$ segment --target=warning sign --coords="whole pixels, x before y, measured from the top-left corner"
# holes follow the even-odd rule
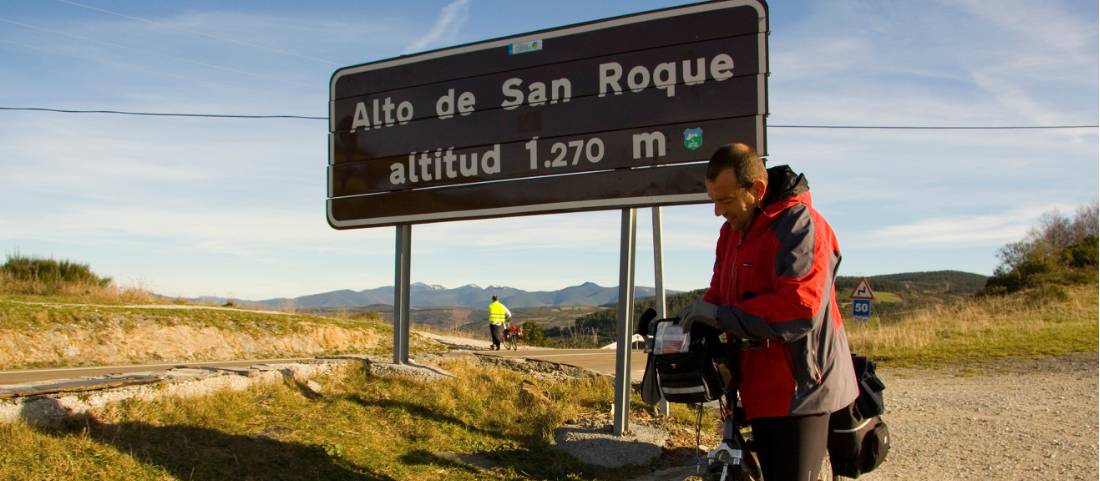
[[[851,295],[851,299],[874,299],[873,292],[866,278],[861,278],[860,282],[856,286]]]

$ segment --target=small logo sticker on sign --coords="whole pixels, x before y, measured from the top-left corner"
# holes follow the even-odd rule
[[[509,55],[515,55],[543,50],[543,43],[541,39],[536,39],[527,41],[510,44],[508,50]]]
[[[684,138],[683,143],[684,147],[692,151],[698,150],[703,144],[703,128],[695,128],[693,129],[684,129],[683,134]]]

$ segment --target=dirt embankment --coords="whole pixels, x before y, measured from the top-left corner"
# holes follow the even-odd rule
[[[166,325],[155,322],[136,322],[127,321],[82,327],[58,325],[31,330],[21,329],[0,329],[0,369],[53,366],[105,365],[167,361],[205,361],[370,352],[385,338],[377,330],[302,322],[291,332],[268,333],[260,332],[244,332],[211,326],[184,324]]]

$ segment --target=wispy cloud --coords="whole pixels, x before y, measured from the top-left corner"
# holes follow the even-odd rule
[[[1095,16],[1070,13],[1061,2],[1033,2],[1025,0],[1004,0],[996,2],[985,2],[978,0],[962,0],[955,3],[979,18],[1002,29],[1008,30],[1021,37],[1027,43],[1039,48],[1051,48],[1060,52],[1078,62],[1095,62],[1096,32]]]
[[[803,44],[777,51],[769,60],[771,70],[785,81],[803,81],[809,78],[816,78],[838,72],[846,71],[857,65],[866,64],[870,61],[873,50],[865,39],[851,37],[828,38],[820,42]]]
[[[260,209],[206,210],[200,209],[167,211],[161,208],[124,205],[98,205],[85,207],[77,207],[56,214],[54,218],[25,227],[47,236],[56,236],[58,240],[82,237],[121,236],[129,239],[144,238],[159,242],[167,239],[193,245],[268,244],[333,241],[336,233],[326,225],[322,216],[277,209]]]
[[[233,38],[213,35],[196,29],[189,29],[171,25],[167,23],[147,18],[130,15],[102,8],[66,0],[57,0],[63,3],[134,21],[145,23],[160,29],[166,28],[220,42],[232,44],[283,55],[320,62],[335,66],[335,62],[329,60],[301,54],[283,49],[275,48],[269,46],[248,42]]]
[[[1063,211],[1071,210],[1074,206],[1060,205],[1049,205],[1042,207],[1031,207],[1011,210],[989,215],[942,217],[923,219],[912,223],[892,225],[875,230],[871,235],[873,239],[890,245],[910,247],[916,246],[929,247],[956,248],[978,245],[999,245],[1021,239],[1042,213],[1057,209]]]
[[[611,219],[616,217],[611,213],[603,212],[584,215],[549,215],[530,217],[517,217],[467,222],[454,222],[425,225],[416,229],[420,234],[414,233],[414,239],[432,239],[423,246],[432,250],[451,250],[457,244],[469,249],[481,249],[495,251],[527,250],[531,251],[544,249],[549,252],[558,249],[614,250],[618,248],[618,231]]]
[[[416,39],[405,48],[403,53],[410,53],[420,51],[444,41],[453,40],[468,19],[469,0],[456,0],[445,6],[441,11],[434,25],[422,36]]]
[[[93,44],[103,48],[122,51],[126,55],[136,55],[146,57],[159,57],[208,69],[261,79],[268,82],[272,81],[305,87],[310,85],[299,82],[293,81],[278,77],[272,77],[266,74],[242,69],[237,67],[214,63],[201,59],[189,56],[177,55],[163,49],[156,49],[106,41],[88,36],[78,35],[62,29],[46,27],[8,19],[0,18],[0,21],[21,27],[31,29],[54,36],[62,36],[86,46]]]

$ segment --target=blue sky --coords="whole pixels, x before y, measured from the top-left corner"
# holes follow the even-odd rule
[[[327,121],[203,119],[0,111],[0,251],[81,261],[124,285],[135,285],[170,295],[212,295],[257,299],[393,284],[394,228],[333,231],[324,220]],[[204,113],[326,116],[330,75],[339,67],[425,50],[675,5],[666,1],[513,2],[478,0],[378,2],[32,1],[1,0],[0,19],[0,106]],[[1095,125],[1098,119],[1097,8],[1096,1],[856,1],[771,2],[769,124],[1004,125]],[[951,268],[989,275],[996,264],[996,248],[1022,237],[1039,215],[1054,208],[1067,212],[1098,197],[1098,138],[1096,129],[1024,131],[908,131],[771,129],[767,135],[772,164],[788,163],[809,178],[816,206],[836,229],[844,255],[841,275],[866,275]],[[618,283],[619,211],[607,211],[413,226],[413,281],[455,287],[469,283],[547,290],[590,281],[609,286]],[[708,205],[663,208],[666,287],[683,291],[708,283],[719,222]],[[653,285],[650,211],[639,210],[638,284]]]

